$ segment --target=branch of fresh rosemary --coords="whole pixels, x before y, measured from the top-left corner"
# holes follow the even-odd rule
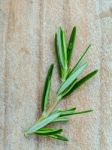
[[[70,108],[66,110],[62,109],[56,109],[56,107],[63,99],[65,97],[69,95],[78,88],[95,75],[98,71],[99,70],[95,70],[91,72],[81,79],[79,79],[80,74],[85,70],[88,65],[88,63],[83,63],[84,58],[90,47],[90,44],[85,51],[79,59],[75,66],[74,66],[72,70],[70,70],[70,66],[71,56],[74,46],[76,35],[76,27],[74,27],[71,33],[70,39],[67,46],[66,42],[66,38],[64,30],[60,27],[55,35],[55,42],[57,58],[59,75],[60,76],[61,84],[55,95],[54,103],[49,107],[49,97],[51,89],[51,80],[53,69],[53,64],[50,65],[46,78],[45,83],[42,100],[42,114],[38,120],[37,118],[37,120],[33,126],[25,131],[25,135],[28,135],[33,134],[47,136],[56,139],[64,141],[68,141],[68,139],[60,134],[64,131],[61,129],[49,128],[45,127],[49,124],[57,122],[61,122],[68,121],[68,117],[71,115],[74,115],[87,113],[92,111],[91,109],[83,111],[77,112],[75,106],[74,108]]]

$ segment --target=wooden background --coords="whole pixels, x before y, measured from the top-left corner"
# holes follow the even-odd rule
[[[0,150],[75,150],[112,150],[112,17],[112,0],[0,0]],[[23,133],[24,129],[31,126],[40,113],[41,97],[44,80],[49,65],[54,62],[55,64],[55,70],[53,75],[52,94],[56,90],[59,84],[55,59],[54,40],[54,34],[59,26],[63,26],[66,30],[68,38],[74,24],[77,26],[77,36],[75,50],[72,59],[72,65],[74,64],[79,56],[90,43],[92,43],[92,50],[87,55],[87,59],[90,63],[87,71],[98,68],[99,72],[96,77],[78,90],[64,102],[61,105],[66,108],[68,106],[76,106],[79,110],[83,110],[87,108],[93,108],[94,112],[88,115],[72,117],[69,123],[65,124],[57,124],[56,126],[65,128],[65,135],[71,140],[67,143],[65,143],[45,138],[37,137],[33,137],[25,138]]]

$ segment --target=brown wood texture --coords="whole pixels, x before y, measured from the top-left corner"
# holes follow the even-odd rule
[[[0,150],[58,150],[112,150],[112,0],[0,0]],[[76,106],[79,110],[83,110],[87,108],[93,108],[94,112],[88,115],[71,117],[69,123],[63,124],[60,123],[54,126],[65,128],[65,135],[71,140],[67,143],[53,140],[43,137],[34,137],[25,138],[23,132],[26,128],[31,126],[36,119],[36,117],[40,115],[41,97],[45,77],[48,67],[51,63],[55,63],[55,68],[53,76],[52,93],[56,90],[59,84],[55,59],[54,40],[54,34],[59,26],[63,26],[66,30],[68,39],[72,28],[75,24],[77,27],[77,36],[75,48],[72,59],[72,66],[76,61],[77,59],[88,45],[90,43],[92,43],[92,49],[87,55],[87,59],[90,63],[87,72],[97,67],[99,71],[98,75],[64,101],[61,105],[66,108],[69,106]]]

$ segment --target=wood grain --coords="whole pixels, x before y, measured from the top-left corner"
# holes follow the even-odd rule
[[[0,150],[50,150],[54,149],[63,150],[112,150],[112,89],[112,13],[112,0],[82,0],[45,0],[0,0],[0,75]],[[69,123],[65,124],[57,124],[58,127],[63,127],[65,131],[65,135],[69,137],[70,141],[68,143],[64,143],[45,138],[32,136],[34,137],[25,138],[23,132],[28,126],[30,127],[36,119],[36,117],[40,115],[41,97],[45,77],[48,67],[51,63],[55,63],[55,67],[52,88],[52,95],[59,85],[56,67],[54,44],[54,34],[59,26],[63,26],[66,30],[68,39],[72,28],[75,24],[77,27],[77,36],[75,48],[72,59],[72,64],[73,66],[77,59],[88,45],[90,43],[92,43],[91,51],[87,54],[87,59],[90,63],[87,72],[95,68],[99,69],[98,75],[77,91],[60,105],[64,107],[75,105],[79,110],[83,110],[87,108],[93,108],[94,112],[88,115],[72,117]]]

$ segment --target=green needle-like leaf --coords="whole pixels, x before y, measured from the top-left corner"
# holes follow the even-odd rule
[[[65,122],[69,121],[67,117],[59,117],[56,119],[51,123],[60,122]]]
[[[53,64],[51,64],[51,66],[49,68],[46,79],[43,93],[42,102],[42,113],[44,110],[45,112],[48,104],[48,100],[50,92],[51,86],[51,80],[53,68]]]
[[[72,31],[71,34],[70,39],[68,44],[67,53],[68,64],[70,64],[70,61],[72,53],[74,46],[76,35],[76,27],[74,26]]]
[[[69,93],[73,88],[77,81],[77,79],[75,80],[74,81],[61,95],[63,97]]]
[[[73,72],[61,86],[58,91],[57,94],[58,95],[59,95],[65,91],[65,89],[66,91],[68,87],[69,89],[69,87],[76,79],[85,69],[87,67],[87,63],[83,65],[78,69],[77,68],[76,72]]]
[[[60,134],[63,130],[64,129],[60,129],[50,128],[42,128],[40,129],[34,133],[41,135],[49,135]]]
[[[62,41],[62,47],[64,55],[64,68],[67,69],[67,53],[66,40],[65,33],[63,29],[61,27],[61,31]]]
[[[55,139],[65,141],[69,141],[67,138],[58,134],[54,135],[50,135],[50,137]]]
[[[91,72],[81,79],[75,83],[75,85],[67,92],[63,93],[63,97],[70,95],[71,93],[82,85],[87,81],[90,79],[94,76],[95,76],[98,71],[99,70],[95,70]]]
[[[64,30],[60,27],[56,35],[55,36],[55,44],[57,56],[58,62],[58,67],[60,76],[62,81],[66,79],[67,73],[67,52],[66,41],[65,34]]]
[[[66,81],[65,80],[67,76],[67,72],[68,74],[67,69],[67,51],[66,42],[65,33],[63,29],[61,27],[62,39],[62,47],[64,54],[64,68],[62,70],[62,81]]]
[[[60,60],[58,52],[57,43],[57,32],[55,35],[55,46],[56,54],[57,60],[56,58],[57,62],[58,72],[61,80],[62,77],[60,76],[62,76],[61,73],[61,67]]]
[[[57,33],[57,48],[58,56],[60,64],[60,65],[63,69],[65,66],[65,62],[64,49],[62,47],[62,30],[60,27]]]
[[[61,111],[61,115],[59,116],[63,116],[61,117],[66,116],[73,115],[75,113],[76,109],[77,108],[72,108],[70,109]]]
[[[90,109],[90,110],[83,111],[79,112],[75,112],[74,115],[83,114],[89,113],[93,111],[93,110]]]
[[[56,111],[56,112],[52,114],[46,118],[38,122],[26,131],[25,134],[28,134],[26,135],[34,133],[43,127],[47,125],[60,116],[60,112]]]
[[[79,68],[80,68],[81,64],[82,66],[82,61],[88,50],[89,50],[91,46],[90,44],[87,48],[78,61],[75,66],[70,73],[69,76]]]

